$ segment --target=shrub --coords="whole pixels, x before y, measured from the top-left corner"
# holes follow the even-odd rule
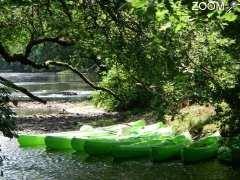
[[[102,80],[99,85],[110,89],[120,96],[123,100],[124,101],[120,102],[110,95],[104,92],[100,91],[95,92],[95,93],[92,98],[94,103],[98,106],[104,107],[113,110],[129,109],[137,107],[146,107],[148,106],[151,99],[151,94],[149,93],[143,88],[134,80],[133,80],[131,75],[127,72],[120,66],[118,67],[114,66],[109,70],[107,74],[103,76]]]
[[[15,120],[15,114],[11,109],[9,105],[10,100],[9,95],[10,95],[9,91],[5,88],[0,88],[0,130],[3,134],[5,136],[12,138],[14,134],[14,131],[16,127]]]

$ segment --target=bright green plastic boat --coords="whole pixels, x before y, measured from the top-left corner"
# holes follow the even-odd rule
[[[91,155],[96,155],[111,154],[111,152],[114,146],[126,144],[130,144],[142,141],[146,139],[159,137],[159,133],[165,134],[167,133],[169,134],[171,130],[168,127],[168,132],[164,132],[163,130],[167,131],[166,130],[166,128],[159,128],[163,126],[162,125],[161,123],[156,123],[156,124],[143,127],[144,128],[135,128],[134,131],[132,130],[122,136],[117,136],[107,139],[103,137],[97,138],[92,138],[87,139],[81,138],[73,138],[72,141],[72,145],[73,149],[79,152],[84,151]]]
[[[201,139],[198,141],[186,147],[184,147],[181,153],[182,159],[184,162],[185,163],[192,163],[196,162],[209,160],[215,157],[217,154],[219,147],[219,141],[221,138],[220,134],[219,133],[215,133],[214,135]]]
[[[19,137],[17,139],[20,146],[21,147],[29,147],[44,146],[45,144],[44,140],[45,136],[44,134],[34,135],[28,135],[22,134],[24,135],[19,135]]]
[[[72,142],[71,142],[73,138],[77,138],[84,142],[78,142],[77,147],[78,150],[83,151],[83,149],[84,143],[87,139],[98,138],[103,138],[107,139],[117,136],[118,134],[122,134],[133,131],[144,126],[146,121],[142,120],[124,124],[119,124],[111,126],[105,127],[96,128],[90,132],[78,133],[69,134],[65,136],[54,136],[50,135],[45,137],[45,143],[47,147],[47,149],[56,150],[60,150],[73,149]]]
[[[65,138],[66,137],[73,137],[77,135],[89,134],[90,133],[102,131],[103,132],[110,132],[110,133],[118,130],[123,127],[138,126],[143,126],[145,125],[145,121],[143,120],[133,122],[124,124],[119,124],[111,126],[98,128],[94,128],[88,125],[85,125],[81,127],[79,131],[64,132],[58,133],[38,134],[32,135],[24,134],[20,134],[18,138],[17,139],[20,146],[21,147],[30,147],[41,146],[45,146],[45,139],[46,137],[56,137],[56,142],[54,138],[52,142],[52,138],[50,138],[49,142],[52,143],[53,143],[53,147],[57,146],[60,144],[59,143],[63,145],[59,147],[65,148],[70,147],[69,144],[69,142],[65,142],[65,141],[61,139],[61,137]]]
[[[167,142],[174,142],[174,143],[186,141],[189,142],[189,137],[184,136],[186,135],[181,135],[173,137],[173,135],[169,136],[164,136],[163,133],[161,136],[157,136],[154,138],[152,137],[151,136],[152,140],[147,139],[147,140],[141,142],[128,145],[125,145],[115,146],[112,151],[112,154],[115,158],[120,159],[136,158],[141,157],[147,157],[151,156],[153,147],[157,147],[160,145],[167,145],[166,141]],[[154,150],[154,155],[157,156],[157,155]]]
[[[147,134],[142,135],[138,142],[129,144],[120,144],[113,146],[112,153],[113,157],[117,159],[124,159],[141,157],[148,156],[150,155],[151,149],[152,147],[162,143],[162,141],[173,136],[171,129],[172,128],[162,128],[158,130],[160,131],[152,131],[152,134],[149,133]],[[165,131],[168,130],[169,132]]]
[[[102,139],[96,140],[87,140],[84,145],[84,151],[90,155],[111,155],[117,153],[118,153],[119,149],[121,149],[121,146],[128,147],[127,145],[131,146],[129,145],[133,144],[142,143],[144,142],[151,143],[151,141],[146,141],[145,142],[144,137],[140,137],[128,136],[130,137],[125,137],[121,139],[112,139],[106,140]],[[154,135],[156,136],[151,135],[151,138],[156,140],[157,141],[156,139],[159,139],[159,135]]]
[[[160,144],[166,136],[165,137],[163,136],[161,140],[161,138],[153,140],[144,141],[128,145],[122,145],[114,146],[112,150],[112,156],[117,159],[125,159],[134,158],[150,156],[149,155],[151,151],[151,148],[155,145]]]
[[[81,132],[82,133],[90,132],[94,130],[94,128],[88,125],[83,125],[80,129],[79,131],[72,131],[56,133],[40,134],[20,134],[17,139],[20,146],[21,147],[32,147],[41,146],[45,146],[45,137],[48,136],[56,136],[54,137],[68,136],[70,134],[77,134]]]
[[[69,134],[75,134],[80,132],[78,131],[73,131],[71,132],[66,132],[46,134],[39,134],[31,135],[23,134],[19,135],[17,139],[20,146],[21,147],[34,147],[45,146],[45,137],[48,136],[65,136]]]
[[[105,139],[102,137],[98,139],[86,139],[82,150],[89,154],[90,155],[110,155],[112,151],[113,146],[120,144],[129,144],[140,141],[136,138],[132,138],[134,137],[129,136],[129,138],[124,139],[120,140],[116,137],[115,136],[111,138],[105,138]],[[74,144],[74,139],[73,142]],[[78,150],[79,152],[79,149]]]
[[[153,147],[152,148],[151,155],[151,159],[154,161],[163,161],[176,159],[180,159],[181,157],[181,151],[186,145],[191,143],[193,141],[189,132],[186,132],[182,134],[174,137],[171,139],[167,139],[162,142],[162,143]]]

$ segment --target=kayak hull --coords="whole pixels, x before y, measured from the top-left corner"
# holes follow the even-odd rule
[[[182,159],[184,163],[193,163],[201,161],[205,161],[210,160],[216,157],[218,152],[219,147],[219,143],[218,142],[220,138],[221,137],[208,137],[198,141],[187,147],[184,147],[181,153]]]
[[[19,137],[17,139],[20,146],[21,147],[32,147],[45,146],[45,140],[44,142],[45,136],[41,135],[19,135]]]
[[[154,146],[158,145],[158,144],[162,143],[163,139],[167,137],[161,137],[161,138],[156,136],[155,139],[146,141],[142,139],[142,140],[137,143],[133,143],[128,145],[122,145],[114,146],[112,150],[112,156],[117,159],[127,159],[143,157],[149,157],[151,152],[151,148]]]
[[[71,138],[80,133],[81,134],[92,134],[105,131],[105,134],[111,133],[117,131],[123,127],[129,127],[134,129],[135,128],[140,128],[144,126],[146,121],[142,120],[137,120],[139,121],[136,121],[124,124],[119,124],[106,127],[95,128],[95,129],[90,126],[87,128],[80,128],[80,131],[63,132],[59,133],[40,134],[38,135],[27,135],[25,134],[19,135],[18,139],[17,139],[20,146],[21,147],[28,147],[43,146],[48,145],[46,146],[50,149],[71,149]]]
[[[180,136],[175,137],[172,139],[166,141],[157,146],[153,147],[152,148],[151,155],[151,159],[154,161],[164,161],[169,160],[180,159],[181,157],[181,152],[182,150],[185,146],[186,145],[191,143],[191,139],[188,138],[184,136],[180,135]]]
[[[84,138],[76,138],[78,137],[73,138],[71,144],[74,150],[78,152],[82,152],[84,151],[89,154],[92,155],[102,155],[111,154],[112,152],[113,147],[121,145],[131,144],[134,143],[139,142],[147,138],[155,138],[160,136],[157,133],[159,128],[163,129],[167,129],[165,128],[161,128],[159,127],[163,127],[161,123],[157,123],[152,125],[142,127],[143,123],[140,121],[142,123],[138,123],[131,127],[127,128],[125,128],[125,134],[124,132],[122,136],[117,135],[107,136],[103,136]],[[167,128],[168,131],[161,132],[164,133],[172,133],[172,131],[168,129]]]
[[[65,136],[67,137],[53,136],[46,136],[45,138],[45,142],[47,149],[52,150],[63,150],[72,149],[71,142],[72,137],[69,137]]]
[[[114,150],[114,147],[122,145],[125,145],[135,143],[140,141],[140,139],[136,139],[132,138],[119,140],[115,138],[111,139],[109,139],[103,140],[105,139],[93,140],[87,140],[84,145],[84,151],[90,155],[111,155],[113,150]]]

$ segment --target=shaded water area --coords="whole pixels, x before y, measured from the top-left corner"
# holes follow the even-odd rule
[[[87,156],[82,154],[77,154],[70,152],[49,152],[42,148],[19,148],[16,141],[7,139],[0,136],[0,141],[2,145],[2,154],[6,154],[6,159],[3,163],[2,167],[0,166],[4,173],[3,179],[10,180],[25,180],[32,179],[36,180],[41,179],[48,180],[83,180],[87,179],[112,180],[137,180],[141,179],[146,180],[186,180],[190,179],[199,180],[236,180],[240,178],[240,168],[234,168],[230,166],[221,165],[217,160],[191,165],[184,165],[179,161],[160,163],[153,163],[146,159],[132,160],[121,162],[116,162],[110,157],[101,157],[103,158],[91,157],[87,158]]]
[[[16,139],[9,140],[8,138],[5,138],[0,135],[0,140],[1,150],[0,155],[5,157],[2,165],[0,160],[0,170],[2,170],[4,176],[0,178],[6,180],[91,180],[146,180],[186,180],[190,179],[199,180],[236,180],[240,179],[240,168],[235,168],[221,164],[216,160],[190,165],[183,165],[180,161],[176,161],[161,163],[154,163],[147,159],[142,159],[119,162],[114,161],[112,157],[89,157],[85,154],[78,154],[71,152],[50,152],[45,150],[45,148],[19,148]],[[89,87],[76,76],[71,73],[0,73],[0,76],[7,78],[28,89],[35,94],[49,100],[81,100],[89,96],[92,91]],[[26,99],[24,95],[14,91],[13,95],[15,98]],[[74,92],[76,95],[67,95],[63,92]],[[38,123],[36,127],[40,127]],[[94,80],[93,76],[91,79]]]
[[[48,100],[79,100],[84,99],[90,95],[92,91],[92,89],[76,75],[70,72],[54,72],[32,73],[22,73],[4,72],[0,72],[0,76],[8,79],[14,82],[18,85],[28,89],[32,93]],[[13,92],[12,97],[23,100],[28,99],[26,96],[18,92]],[[91,80],[95,81],[94,75],[87,75]]]

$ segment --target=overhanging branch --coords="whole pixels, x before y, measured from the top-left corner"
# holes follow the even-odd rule
[[[25,56],[28,57],[33,47],[40,44],[45,42],[49,42],[56,43],[62,46],[69,46],[74,44],[74,43],[68,40],[65,40],[65,38],[60,36],[58,37],[53,37],[55,38],[49,37],[43,38],[35,40],[31,38],[31,39],[28,44],[25,51]]]
[[[4,58],[6,62],[10,63],[15,62],[19,62],[24,65],[29,65],[33,67],[34,68],[39,69],[46,68],[48,68],[43,66],[45,65],[39,64],[38,64],[30,60],[23,54],[17,54],[11,55],[8,51],[2,44],[0,41],[0,55]]]
[[[112,91],[109,89],[102,87],[100,87],[91,82],[85,75],[77,70],[77,69],[70,65],[66,63],[57,61],[46,61],[45,64],[46,66],[50,66],[50,65],[62,67],[70,70],[74,73],[78,75],[83,81],[96,90],[100,90],[106,92],[114,97],[119,101],[122,101],[122,99]]]
[[[0,76],[0,83],[6,86],[14,89],[19,91],[23,93],[32,99],[42,103],[45,104],[48,102],[36,96],[31,93],[26,89],[22,87],[18,86],[9,80],[6,79]]]
[[[5,49],[1,42],[0,43],[0,52],[1,56],[5,59],[5,61],[10,63],[15,62],[19,62],[24,65],[28,65],[36,69],[49,69],[50,65],[62,67],[70,70],[74,73],[78,75],[82,80],[94,89],[103,91],[111,95],[119,101],[123,100],[116,94],[111,90],[103,87],[98,86],[93,83],[85,76],[75,68],[72,66],[66,63],[57,61],[48,61],[42,64],[38,64],[31,60],[27,58],[27,54],[30,53],[33,46],[47,41],[47,40],[51,40],[51,42],[55,41],[59,41],[59,39],[52,38],[50,39],[45,39],[47,38],[38,40],[28,44],[26,49],[25,54],[17,54],[11,55],[6,48]],[[46,102],[35,96],[22,87],[19,87],[12,83],[13,84],[10,83],[12,87],[13,88],[22,92],[33,99],[42,102],[42,103],[46,103]],[[6,82],[7,82],[6,79],[1,79]]]

